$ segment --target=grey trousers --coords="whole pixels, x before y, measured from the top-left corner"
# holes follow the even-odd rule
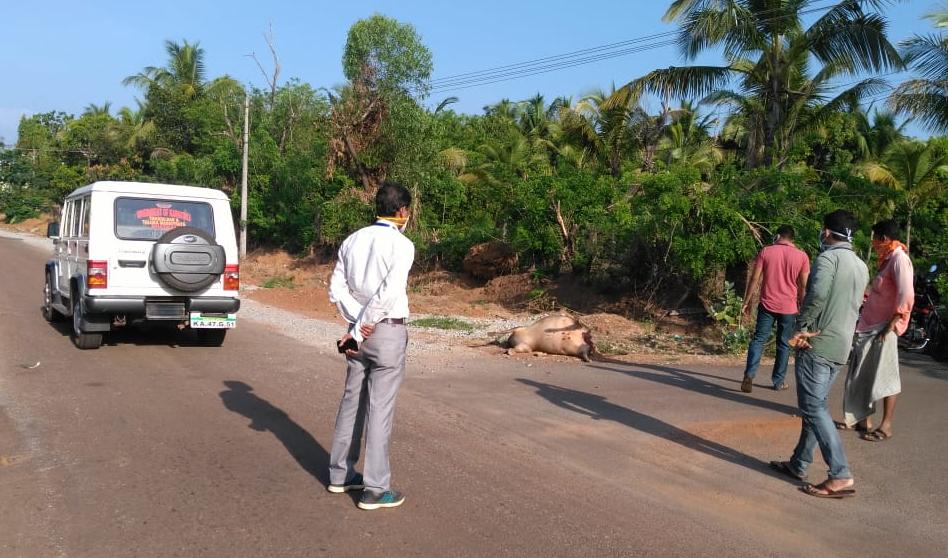
[[[405,372],[405,361],[407,342],[407,328],[403,325],[379,323],[371,336],[362,343],[358,357],[347,359],[348,366],[345,389],[337,415],[330,459],[330,483],[343,484],[354,475],[354,467],[359,459],[363,433],[365,433],[365,459],[363,475],[366,491],[377,494],[390,490],[391,476],[389,461],[389,445],[393,422],[396,398]]]

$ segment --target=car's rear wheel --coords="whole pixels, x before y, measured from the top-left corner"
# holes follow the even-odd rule
[[[60,322],[65,317],[52,306],[53,297],[51,277],[49,273],[45,273],[44,296],[42,311],[43,317],[49,322]]]
[[[225,339],[227,331],[226,329],[197,329],[197,335],[198,341],[201,346],[214,347],[220,347],[223,343]]]
[[[74,295],[72,304],[73,312],[73,324],[72,339],[76,347],[83,350],[96,349],[100,347],[104,336],[100,333],[88,333],[82,331],[81,326],[83,315],[81,300],[78,295]]]

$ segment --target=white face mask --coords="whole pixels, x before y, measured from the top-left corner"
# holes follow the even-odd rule
[[[399,225],[398,230],[403,233],[404,233],[407,228],[408,225],[410,220],[410,214],[407,218],[406,216],[404,223],[400,226]]]

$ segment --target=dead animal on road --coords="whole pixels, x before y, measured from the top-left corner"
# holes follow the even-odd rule
[[[526,327],[520,327],[513,329],[507,341],[507,354],[518,353],[541,352],[549,354],[576,356],[586,362],[590,362],[590,356],[594,350],[594,346],[589,329],[574,318],[566,315],[556,315],[543,318]]]

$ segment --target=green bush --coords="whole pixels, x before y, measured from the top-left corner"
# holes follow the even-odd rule
[[[0,213],[5,214],[7,223],[16,223],[28,219],[36,217],[49,206],[46,197],[41,193],[31,188],[18,186],[0,185]]]
[[[468,332],[473,331],[474,326],[468,322],[456,318],[440,316],[429,317],[421,318],[411,321],[410,325],[417,327],[433,328],[438,329],[463,331]]]

